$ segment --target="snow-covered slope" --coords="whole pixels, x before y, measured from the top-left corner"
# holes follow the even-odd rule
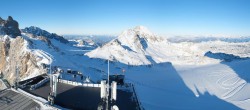
[[[219,110],[224,109],[229,110],[250,109],[250,97],[249,90],[250,92],[249,79],[250,79],[249,74],[250,70],[247,66],[250,64],[250,60],[241,60],[237,61],[208,65],[199,66],[191,65],[188,66],[184,65],[172,65],[169,63],[157,64],[150,68],[145,66],[134,67],[130,67],[126,68],[126,77],[127,81],[134,83],[136,88],[137,93],[142,104],[144,108],[151,110],[159,109],[166,110],[164,109],[181,110]]]
[[[128,29],[123,32],[115,39],[101,47],[98,48],[90,52],[85,54],[91,58],[111,59],[112,60],[118,61],[125,64],[134,65],[145,65],[171,61],[174,62],[178,63],[177,59],[182,55],[189,56],[192,54],[186,51],[177,51],[183,48],[170,44],[166,39],[159,36],[155,35],[151,32],[145,27],[141,26],[138,26],[133,29]],[[104,54],[99,54],[99,53],[103,53]]]
[[[201,66],[196,67],[196,66],[191,67],[179,66],[175,66],[177,71],[187,86],[195,95],[198,99],[201,95],[203,95],[207,92],[211,95],[219,98],[235,105],[242,109],[250,109],[250,97],[249,90],[250,92],[249,75],[250,69],[246,66],[250,64],[250,60],[238,60],[240,61],[228,62],[223,62],[225,63],[211,65]]]
[[[173,64],[198,65],[215,64],[220,62],[222,60],[212,58],[205,55],[208,51],[219,53],[220,52],[229,54],[233,54],[240,57],[249,57],[250,47],[250,42],[232,42],[220,41],[194,42],[177,42],[179,43],[170,42],[165,38],[156,35],[151,32],[145,27],[138,26],[133,29],[129,29],[123,32],[115,39],[106,44],[105,45],[85,54],[91,58],[95,58],[106,59],[114,60],[125,64],[132,65],[146,65],[160,63],[168,62],[172,62]]]
[[[218,110],[225,109],[229,110],[244,109],[250,109],[249,78],[250,69],[246,66],[250,64],[250,42],[247,41],[243,42],[231,42],[223,40],[217,40],[198,42],[187,41],[179,42],[169,42],[167,39],[156,36],[150,32],[144,27],[138,27],[124,31],[120,36],[105,45],[85,54],[91,58],[106,59],[110,59],[116,61],[118,61],[111,65],[111,73],[121,73],[121,68],[126,69],[126,80],[135,84],[136,90],[143,107],[150,110],[161,109],[169,109],[180,110],[184,109],[195,110],[202,110],[200,109],[209,110]],[[102,66],[103,62],[99,62],[98,66],[91,65],[96,70],[101,71],[106,68]],[[139,66],[129,66],[126,64],[135,65],[141,65]],[[149,64],[154,64],[151,66],[145,66]]]
[[[155,62],[159,62],[166,61],[166,60],[161,58],[166,56],[165,52],[161,50],[166,50],[166,48],[169,44],[166,40],[153,34],[145,27],[141,26],[138,26],[133,29],[129,29],[125,31],[117,38],[108,43],[103,46],[96,49],[91,52],[85,54],[92,58],[98,58],[115,60],[126,64],[133,65],[146,65],[151,64]],[[112,56],[112,58],[108,57]]]

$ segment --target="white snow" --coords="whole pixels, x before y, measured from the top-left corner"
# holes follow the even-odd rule
[[[247,61],[241,61],[229,63],[221,64],[217,64],[205,66],[194,67],[176,66],[177,71],[187,86],[187,87],[191,89],[194,94],[198,96],[203,94],[207,92],[212,95],[214,95],[220,98],[221,99],[234,104],[242,109],[249,109],[250,107],[250,103],[248,99],[250,98],[250,94],[248,92],[250,91],[249,80],[250,77],[244,77],[240,76],[239,70],[244,71],[243,76],[249,72],[250,72],[250,69],[243,65],[248,65],[250,64],[250,60],[245,60]],[[240,66],[237,65],[242,65]],[[246,103],[244,104],[241,103]]]
[[[49,58],[43,53],[50,53],[53,57],[52,66],[60,66],[63,70],[70,69],[79,71],[86,76],[90,76],[92,81],[99,81],[107,72],[107,65],[106,58],[115,61],[110,64],[110,74],[117,74],[122,73],[122,69],[126,70],[125,74],[126,81],[134,83],[138,97],[143,107],[147,110],[186,109],[193,110],[220,110],[224,109],[228,110],[243,109],[250,109],[250,87],[249,82],[250,76],[249,59],[244,60],[232,59],[232,62],[223,62],[222,60],[209,57],[204,55],[209,51],[216,53],[232,54],[241,57],[250,57],[250,42],[235,42],[215,41],[193,42],[170,42],[166,39],[155,35],[146,28],[141,26],[132,29],[126,30],[117,38],[108,43],[89,52],[73,46],[51,39],[52,46],[47,45],[45,42],[27,36],[25,37],[34,43],[29,48],[33,54],[36,54],[38,63],[49,63]]]
[[[113,40],[105,45],[85,54],[91,58],[109,59],[122,63],[114,64],[114,67],[120,67],[121,65],[128,70],[126,70],[126,80],[135,84],[140,100],[144,108],[152,110],[161,109],[188,109],[192,110],[197,109],[208,109],[206,110],[215,109],[250,109],[250,100],[249,75],[247,75],[250,71],[246,65],[250,65],[250,60],[244,60],[232,59],[232,62],[224,62],[220,59],[215,59],[204,55],[209,51],[216,53],[232,54],[241,58],[250,57],[250,42],[228,42],[221,40],[198,42],[180,42],[174,43],[153,34],[147,30],[137,27],[134,29],[130,29],[123,32],[117,39]],[[134,65],[142,65],[138,67],[126,67],[125,64]],[[114,69],[112,73],[119,73],[120,69]],[[151,63],[151,67],[143,66]],[[95,66],[100,70],[104,70],[99,67]],[[173,65],[166,63],[170,61]]]
[[[203,46],[206,44],[200,44],[194,45],[191,43],[172,43],[168,42],[168,40],[159,36],[155,35],[150,32],[144,27],[139,26],[134,29],[130,29],[123,32],[117,39],[113,40],[105,45],[85,54],[91,58],[111,59],[108,57],[111,56],[116,60],[122,63],[132,65],[140,65],[160,63],[167,62],[171,62],[175,64],[204,64],[217,63],[220,61],[205,57],[204,56],[204,52],[207,52],[202,49],[197,47]],[[208,46],[204,48],[209,48]],[[104,54],[99,54],[99,53],[103,53]]]

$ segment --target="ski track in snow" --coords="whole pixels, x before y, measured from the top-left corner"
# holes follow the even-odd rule
[[[250,91],[250,87],[245,85],[249,84],[245,81],[246,80],[240,78],[231,68],[222,64],[217,64],[213,66],[203,67],[199,67],[182,70],[182,66],[177,66],[177,72],[179,68],[180,75],[183,79],[186,85],[196,94],[198,93],[195,91],[204,92],[204,89],[201,88],[206,88],[205,92],[206,91],[207,91],[211,94],[213,94],[222,99],[239,107],[243,109],[250,109],[247,105],[250,105],[250,102],[247,100],[250,98],[248,94],[247,93],[244,99],[240,97],[238,97],[239,93],[241,96],[242,94],[243,89]],[[196,85],[195,88],[197,87],[197,90],[192,87],[194,85]],[[196,76],[196,78],[192,78],[192,76]],[[241,101],[245,101],[244,105]]]
[[[242,90],[242,89],[246,84],[247,83],[243,83],[239,85],[237,85],[234,87],[232,87],[232,89],[226,93],[225,94],[224,93],[222,97],[223,99],[227,99],[231,97],[232,97],[241,90]]]

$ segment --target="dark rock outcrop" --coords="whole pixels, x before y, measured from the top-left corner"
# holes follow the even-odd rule
[[[67,40],[61,36],[58,35],[54,33],[50,33],[47,31],[34,26],[29,26],[31,27],[26,27],[25,29],[21,29],[22,32],[25,33],[33,34],[35,36],[33,37],[43,36],[50,39],[54,39],[58,40],[63,43],[68,43],[68,40]]]
[[[21,36],[21,31],[19,29],[19,25],[17,21],[13,20],[13,19],[10,15],[7,20],[2,20],[4,19],[0,18],[0,35],[8,35],[14,38],[18,37],[16,36]]]
[[[4,21],[0,16],[0,23],[1,25]]]
[[[221,60],[225,62],[230,62],[234,60],[242,60],[249,59],[249,57],[242,57],[231,54],[224,53],[218,52],[219,53],[214,53],[210,51],[209,51],[207,52],[206,52],[204,56],[208,56],[207,57]]]

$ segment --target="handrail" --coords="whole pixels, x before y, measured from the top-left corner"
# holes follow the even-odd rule
[[[67,80],[59,79],[58,78],[58,82],[59,82],[71,85],[76,86],[90,87],[101,87],[101,85],[100,84],[86,83],[76,82]]]
[[[135,93],[137,93],[135,88],[134,84],[130,83],[131,86],[136,99],[137,107],[138,105],[138,110],[144,110],[144,109],[140,101],[139,102],[139,98],[137,94]]]
[[[50,80],[49,78],[46,78],[42,80],[36,84],[30,86],[32,87],[29,89],[33,90],[41,86]]]

